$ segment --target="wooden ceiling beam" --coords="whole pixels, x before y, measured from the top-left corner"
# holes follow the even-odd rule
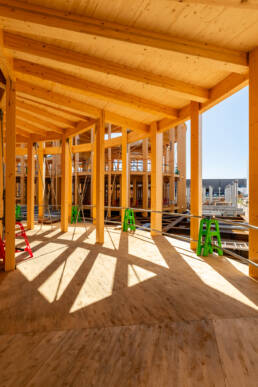
[[[248,58],[247,53],[215,46],[210,44],[197,42],[137,28],[120,24],[105,20],[101,20],[85,16],[73,14],[67,12],[15,0],[1,0],[0,7],[0,16],[10,19],[41,25],[56,29],[72,31],[83,34],[103,37],[109,39],[113,39],[129,43],[150,47],[176,53],[184,57],[205,58],[215,62],[225,70],[226,69],[230,72],[238,72],[242,73],[248,71]]]
[[[19,98],[21,97],[17,97],[16,102],[16,107],[24,111],[29,112],[38,116],[42,117],[48,121],[50,121],[66,127],[74,127],[74,123],[60,115],[53,113],[48,110],[38,106],[34,104],[29,103],[26,101]]]
[[[77,123],[75,127],[72,129],[67,129],[65,132],[65,136],[68,137],[73,137],[77,135],[81,134],[91,129],[96,123],[97,122],[96,119],[90,119],[86,121],[81,121]]]
[[[52,92],[51,89],[44,88],[22,80],[17,78],[16,82],[16,86],[18,93],[22,93],[26,95],[41,99],[57,105],[64,106],[69,109],[78,112],[86,114],[96,119],[100,113],[100,109],[74,99],[55,92]],[[109,111],[105,111],[106,115],[106,121],[112,123],[116,125],[127,126],[129,129],[142,132],[148,132],[148,125],[132,119],[117,114]]]
[[[8,32],[4,32],[4,44],[6,48],[40,57],[46,58],[84,68],[89,69],[108,74],[112,74],[123,78],[171,90],[176,93],[178,97],[185,98],[201,102],[208,100],[208,89],[207,89],[171,78],[166,76],[155,74],[135,68],[133,68],[100,58],[80,53],[76,51],[43,42],[38,40],[32,39]]]
[[[65,133],[64,132],[64,130],[57,126],[47,121],[28,113],[23,111],[18,108],[16,110],[16,115],[21,118],[25,121],[29,123],[33,123],[34,125],[40,129],[47,131],[55,132],[61,134]]]
[[[92,96],[98,99],[129,107],[138,110],[147,112],[153,114],[163,115],[168,117],[172,117],[176,118],[178,113],[177,109],[134,95],[93,82],[69,74],[49,67],[26,61],[19,59],[14,59],[14,70],[17,72],[40,78],[43,81],[47,80],[75,90],[81,94],[88,96]]]
[[[258,1],[256,0],[173,0],[174,2],[182,4],[202,4],[208,6],[218,6],[224,8],[224,7],[229,8],[237,8],[245,10],[245,9],[250,10],[258,10]]]
[[[17,117],[16,120],[17,127],[18,127],[23,130],[31,134],[36,134],[45,135],[50,132],[49,131],[45,129],[35,126],[30,123],[19,117]]]

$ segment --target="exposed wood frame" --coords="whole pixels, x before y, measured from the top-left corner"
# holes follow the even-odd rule
[[[83,95],[89,96],[93,96],[98,99],[129,107],[138,110],[147,112],[152,114],[156,114],[174,118],[178,117],[178,110],[172,107],[156,102],[116,89],[81,78],[59,70],[56,70],[50,67],[30,62],[20,59],[14,59],[14,70],[17,72],[40,78],[43,82],[47,80],[62,85],[63,87],[75,90]]]
[[[112,74],[123,78],[149,84],[154,86],[171,90],[176,93],[178,97],[190,99],[200,102],[205,102],[208,98],[208,89],[177,80],[166,76],[153,73],[139,69],[130,67],[100,58],[81,53],[79,52],[37,40],[25,37],[9,32],[4,32],[4,45],[6,48],[40,57],[52,59],[59,62],[71,64],[80,67],[108,74]]]
[[[27,95],[47,101],[56,105],[64,106],[72,111],[71,114],[75,111],[96,118],[100,116],[101,109],[99,109],[92,105],[82,102],[70,97],[67,97],[59,93],[54,92],[50,89],[35,85],[29,82],[26,82],[18,78],[17,79],[16,84],[18,92],[23,93]],[[125,117],[109,111],[105,111],[107,121],[114,124],[123,126],[128,126],[130,129],[142,132],[149,132],[149,127],[145,124],[127,117]]]
[[[220,7],[245,9],[254,10],[258,10],[258,1],[256,0],[171,0],[177,3],[186,4],[202,4],[208,6],[216,6]]]
[[[29,123],[34,123],[32,124],[36,126],[34,127],[39,127],[39,129],[41,129],[45,131],[55,132],[61,134],[65,133],[64,132],[64,130],[52,123],[46,120],[35,116],[18,108],[16,110],[17,117],[18,117]]]
[[[90,119],[86,121],[81,121],[77,123],[75,127],[72,129],[67,129],[65,132],[65,136],[68,137],[73,137],[89,130],[95,125],[96,121],[96,119]]]
[[[214,61],[230,72],[248,72],[248,59],[246,53],[215,46],[208,44],[177,38],[163,34],[124,25],[109,21],[96,19],[91,17],[73,14],[67,12],[27,3],[15,0],[2,0],[0,6],[0,16],[25,22],[30,22],[37,25],[41,25],[59,29],[77,32],[79,33],[107,38],[168,51],[176,53],[179,55],[205,58]]]

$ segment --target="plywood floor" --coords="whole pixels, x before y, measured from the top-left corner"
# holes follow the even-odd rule
[[[111,227],[106,229],[104,246],[95,245],[95,226],[89,225],[62,234],[56,227],[44,226],[30,232],[30,239],[34,254],[34,259],[27,260],[23,252],[17,260],[17,271],[8,274],[0,272],[0,386],[151,386],[155,387],[172,386],[257,386],[258,372],[258,284],[247,276],[248,268],[241,263],[215,256],[202,260],[190,251],[187,243],[163,237],[150,238],[149,233],[139,231],[133,236]]]

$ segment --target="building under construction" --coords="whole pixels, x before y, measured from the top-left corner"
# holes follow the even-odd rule
[[[258,33],[258,4],[256,0],[142,0],[124,1],[94,0],[87,2],[79,0],[0,0],[1,35],[0,56],[1,143],[0,150],[0,265],[0,333],[1,381],[4,386],[50,385],[121,386],[256,386],[258,378],[258,283]],[[243,258],[234,252],[230,259],[222,244],[217,217],[203,215],[202,158],[202,114],[234,93],[249,85],[249,206],[248,221],[224,220],[226,227],[244,233],[249,242],[248,256]],[[190,203],[187,202],[186,175],[186,131],[190,129],[191,151]],[[184,235],[176,230],[182,218],[190,231]]]

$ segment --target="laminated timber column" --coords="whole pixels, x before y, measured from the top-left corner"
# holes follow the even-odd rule
[[[258,226],[258,150],[258,47],[249,53],[249,222],[251,225]],[[249,230],[249,259],[257,263],[258,263],[258,230]],[[252,265],[249,265],[249,275],[254,278],[258,279],[258,269]]]
[[[145,209],[148,209],[148,138],[144,139],[143,138],[142,144],[143,164],[143,168],[142,187],[142,197],[143,203],[142,207]],[[143,212],[143,216],[146,217],[147,217],[148,212]]]
[[[35,157],[35,151],[33,141],[31,138],[28,141],[28,147],[27,168],[27,228],[31,231],[34,227],[34,216],[35,196],[35,160],[34,155]]]
[[[127,129],[123,127],[122,130],[122,173],[121,186],[120,184],[121,190],[120,189],[121,195],[121,204],[122,208],[128,208],[129,204],[129,165],[128,158],[129,160],[128,153],[127,130]],[[124,209],[123,209],[121,212],[121,219],[123,222],[125,211]]]
[[[93,224],[96,224],[96,143],[95,138],[96,140],[95,133],[95,125],[94,127],[91,131],[91,141],[92,145],[91,160],[91,205],[93,206],[91,209],[91,215],[93,219]]]
[[[69,145],[69,161],[68,168],[69,178],[68,176],[69,181],[68,185],[69,189],[69,193],[68,214],[68,221],[71,222],[72,201],[72,186],[73,180],[72,165],[73,159],[72,161],[73,155],[71,150],[72,148],[72,138],[69,138],[68,147]]]
[[[45,182],[45,175],[44,156],[44,145],[41,141],[39,144],[38,151],[38,215],[41,219],[44,215],[44,202]]]
[[[111,187],[112,189],[112,153],[112,149],[110,146],[108,149],[108,187],[108,217],[112,216],[111,215],[111,208],[112,192]],[[111,140],[111,124],[109,124],[108,131],[108,140]]]
[[[5,221],[5,234],[6,238],[5,257],[5,271],[15,270],[15,225],[16,221],[15,217],[16,195],[16,98],[15,83],[11,80],[7,78],[6,87],[6,160],[9,160],[6,163],[6,188],[5,211],[6,216]]]
[[[68,230],[69,203],[71,178],[69,180],[70,175],[69,170],[70,157],[69,150],[69,139],[65,138],[63,135],[61,149],[62,149],[61,160],[61,232],[67,232]]]
[[[162,171],[163,151],[163,133],[159,133],[158,130],[157,123],[155,122],[151,124],[150,132],[151,150],[151,211],[162,211],[163,193],[163,175]],[[162,214],[153,212],[151,214],[151,228],[157,231],[151,231],[151,236],[159,235],[162,230]]]
[[[169,204],[171,208],[171,212],[175,211],[174,210],[175,190],[175,185],[174,166],[174,151],[175,133],[175,129],[173,128],[169,130],[169,153],[168,158],[169,158],[168,162],[169,166]]]
[[[75,168],[74,174],[75,178],[74,179],[74,204],[77,205],[78,203],[78,167],[79,157],[79,153],[75,153],[74,156],[74,170]],[[75,138],[75,145],[78,145],[79,136],[77,135]]]
[[[202,216],[202,135],[201,118],[199,114],[199,102],[191,102],[191,200],[190,204],[191,208],[191,214],[197,216]],[[191,244],[190,242],[191,249],[196,249],[198,237],[200,220],[196,218],[191,218],[190,229]]]
[[[95,144],[96,154],[95,160],[96,168],[96,178],[94,184],[96,187],[96,242],[101,244],[104,243],[104,180],[105,176],[104,172],[105,166],[105,150],[104,146],[105,126],[105,116],[104,111],[101,111],[100,117],[95,126],[95,140],[96,146]]]
[[[177,163],[179,172],[178,191],[178,197],[177,202],[178,208],[178,212],[183,212],[185,211],[187,207],[186,200],[186,125],[182,124],[178,126],[177,127]]]

